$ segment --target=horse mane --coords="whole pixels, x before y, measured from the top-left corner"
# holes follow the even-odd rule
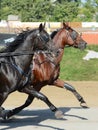
[[[53,39],[58,32],[60,33],[62,32],[59,30],[63,30],[65,28],[61,28],[59,29],[58,29],[54,31],[50,34],[50,37]],[[59,32],[59,31],[60,31],[61,32]]]
[[[57,34],[58,30],[56,30],[54,31],[50,34],[51,39],[52,38],[53,39],[56,34]]]
[[[29,30],[23,31],[17,35],[14,41],[10,42],[7,43],[5,48],[4,49],[0,51],[0,53],[7,52],[12,52],[16,50],[24,41],[28,35],[36,30],[37,29],[32,29],[34,30]]]

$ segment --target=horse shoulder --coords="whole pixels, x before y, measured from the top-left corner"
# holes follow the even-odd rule
[[[49,62],[49,59],[48,61],[47,56],[42,53],[40,54],[36,54],[34,55],[33,64],[33,69],[32,70],[34,74],[34,79],[37,81],[41,81],[39,82],[49,80],[51,77],[51,75],[53,71],[53,66],[51,62]]]

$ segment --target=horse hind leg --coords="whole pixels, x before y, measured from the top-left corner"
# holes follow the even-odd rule
[[[11,110],[10,110],[6,113],[5,114],[5,118],[4,116],[5,119],[9,119],[9,118],[23,110],[25,108],[29,106],[33,101],[35,97],[31,95],[28,95],[28,96],[24,104]],[[39,92],[41,88],[37,88],[38,93]],[[21,90],[18,92],[23,92]]]
[[[54,83],[54,85],[58,87],[65,88],[67,90],[68,90],[74,94],[77,99],[80,103],[80,106],[84,108],[88,108],[88,107],[82,96],[80,95],[72,85],[68,85],[70,84],[64,82],[63,80],[57,79]]]
[[[2,106],[2,105],[6,99],[8,95],[7,93],[1,93],[0,96],[0,117],[4,119],[5,111],[5,110]]]
[[[64,88],[65,88],[74,94],[77,99],[80,103],[80,106],[84,108],[88,108],[88,105],[87,107],[86,103],[81,95],[77,92],[75,88],[67,83],[64,83]]]
[[[9,119],[9,118],[23,110],[25,108],[29,106],[32,102],[34,98],[34,96],[29,95],[27,99],[24,104],[11,110],[10,110],[4,114],[3,118],[6,120]]]
[[[4,110],[6,110],[2,107],[0,107],[0,117],[3,117],[4,113]]]
[[[39,92],[33,89],[34,90],[31,90],[28,88],[25,89],[21,92],[23,92],[29,95],[25,103],[21,106],[11,110],[5,113],[4,117],[2,118],[7,119],[16,114],[20,112],[21,110],[30,105],[35,97],[45,102],[49,107],[52,112],[56,112],[55,113],[56,118],[62,118],[63,116],[63,112],[59,110],[50,102],[46,96]]]

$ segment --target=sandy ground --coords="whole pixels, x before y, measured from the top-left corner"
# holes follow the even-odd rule
[[[33,103],[27,108],[22,111],[18,114],[7,121],[3,123],[1,119],[0,126],[0,130],[28,130],[26,129],[33,130],[98,130],[98,82],[91,82],[93,81],[85,82],[86,81],[80,82],[68,82],[70,81],[66,82],[69,83],[74,86],[79,93],[83,96],[89,107],[88,109],[84,109],[80,107],[79,103],[72,93],[67,91],[63,89],[57,88],[53,86],[48,86],[44,87],[41,91],[42,92],[46,95],[52,103],[62,111],[64,115],[62,119],[56,119],[53,112],[50,111],[46,104],[39,100],[35,99]],[[21,105],[25,101],[27,97],[25,94],[21,94],[21,93],[16,92],[12,94],[11,94],[6,101],[3,106],[7,109],[14,108],[17,106]]]
[[[56,106],[59,107],[78,107],[79,105],[79,103],[75,97],[71,92],[67,91],[64,89],[58,88],[54,86],[44,86],[46,87],[42,88],[41,92],[46,95],[51,102]],[[92,81],[71,81],[69,82],[70,81],[66,82],[74,86],[76,90],[80,93],[85,100],[88,106],[91,107],[98,107],[98,82]],[[25,101],[27,97],[27,95],[23,93],[15,92],[11,94],[10,94],[8,98],[5,102],[3,106],[6,107],[13,107],[18,106],[25,102]],[[45,103],[37,99],[34,99],[33,103],[29,106],[30,108],[39,107],[44,107],[48,108]]]

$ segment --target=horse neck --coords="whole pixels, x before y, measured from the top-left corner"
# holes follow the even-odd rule
[[[29,66],[32,60],[32,55],[19,55],[21,56],[16,56],[15,59],[16,64],[22,68],[24,70],[26,70]],[[30,40],[30,38],[28,38],[18,47],[20,48],[18,48],[13,52],[25,52],[23,51],[33,52],[33,44]],[[26,67],[25,68],[25,66],[26,66]]]
[[[64,51],[65,46],[67,43],[67,36],[66,38],[64,33],[63,35],[60,33],[56,33],[58,34],[54,36],[56,37],[53,38],[53,45],[56,49],[57,51],[58,49],[58,55],[55,59],[54,61],[58,64],[58,62],[59,64],[62,59]]]
[[[56,60],[54,60],[56,64],[60,64],[61,61],[63,57],[64,51],[64,49],[59,49],[58,52],[58,56],[54,59]]]
[[[68,41],[67,42],[68,38],[67,34],[65,30],[64,31],[62,30],[60,31],[54,36],[53,41],[54,45],[57,49],[61,48],[64,49],[64,48]]]

